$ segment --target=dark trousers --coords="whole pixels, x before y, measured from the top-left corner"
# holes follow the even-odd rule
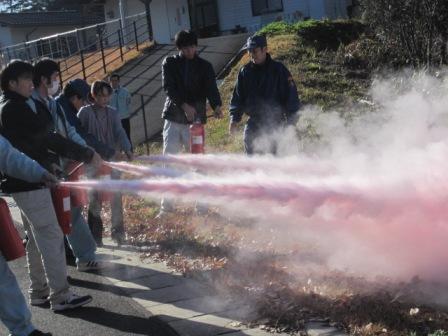
[[[121,122],[122,126],[126,133],[128,138],[132,146],[130,131],[130,118],[124,118],[126,119],[121,119]]]
[[[99,196],[99,192],[95,191],[92,191],[89,196],[90,200],[88,210],[88,224],[91,231],[92,235],[98,246],[102,246],[103,222],[101,218],[102,203]],[[124,224],[123,213],[122,194],[119,192],[115,192],[111,201],[111,238],[113,239],[124,235]],[[121,174],[113,169],[111,176],[112,179],[119,179]]]
[[[272,135],[272,131],[270,132],[263,129],[252,127],[246,124],[244,131],[244,143],[245,153],[248,155],[259,155],[268,154],[277,155],[277,143],[276,139]]]

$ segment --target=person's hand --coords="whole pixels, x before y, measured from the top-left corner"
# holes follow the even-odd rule
[[[185,103],[181,106],[185,114],[187,119],[189,122],[193,122],[196,115],[196,109],[192,106],[186,103]]]
[[[238,126],[238,124],[234,122],[230,122],[229,127],[229,134],[233,136],[234,135],[236,134]]]
[[[115,155],[113,157],[113,161],[119,162],[127,160],[127,156],[121,152],[120,151],[116,151]]]
[[[133,161],[134,157],[133,153],[130,151],[125,153],[127,157],[128,161]]]
[[[48,188],[54,187],[55,186],[58,184],[59,184],[59,180],[52,174],[46,171],[45,171],[42,176],[40,182],[44,183]]]
[[[90,162],[90,163],[93,167],[97,168],[101,167],[104,163],[104,162],[100,155],[96,152],[94,152],[94,154]]]
[[[50,170],[51,174],[61,177],[61,178],[65,176],[65,172],[64,171],[58,164],[54,163],[51,164],[51,168]]]
[[[221,106],[217,106],[214,110],[214,117],[218,119],[224,118],[223,117],[223,113],[221,109]]]

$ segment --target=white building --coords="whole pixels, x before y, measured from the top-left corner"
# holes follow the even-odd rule
[[[145,11],[145,2],[149,1],[154,39],[159,43],[170,43],[178,30],[185,29],[192,29],[198,32],[201,37],[208,37],[245,31],[252,32],[275,20],[295,21],[307,18],[321,19],[326,18],[334,19],[347,17],[347,7],[351,4],[351,0],[150,0],[122,0],[124,17]],[[119,0],[104,0],[106,19],[120,18]]]
[[[60,33],[77,28],[80,28],[85,26],[102,22],[103,18],[94,16],[85,16],[76,11],[50,11],[48,12],[33,12],[11,13],[0,13],[0,48],[17,44],[37,39],[43,37]]]

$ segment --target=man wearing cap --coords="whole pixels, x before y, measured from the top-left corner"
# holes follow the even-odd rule
[[[90,90],[90,86],[83,79],[75,79],[68,82],[65,86],[62,93],[56,98],[56,102],[62,107],[65,117],[68,122],[85,141],[91,147],[100,154],[102,158],[108,160],[115,155],[115,150],[100,141],[93,135],[89,133],[81,124],[77,116],[78,110],[86,104]],[[72,207],[71,211],[72,221],[72,232],[67,238],[76,260],[77,268],[80,271],[88,271],[97,270],[105,266],[96,261],[96,244],[89,227],[82,213],[82,207]]]
[[[268,51],[266,37],[262,35],[255,35],[248,38],[246,46],[251,61],[242,67],[239,73],[229,108],[230,118],[229,133],[232,135],[236,133],[238,123],[242,120],[243,113],[249,116],[244,130],[244,141],[245,151],[247,155],[269,153],[276,154],[276,142],[273,133],[286,125],[293,125],[297,121],[300,104],[295,83],[288,69],[281,63],[272,59]],[[266,138],[258,146],[256,139]]]
[[[114,149],[101,142],[93,135],[87,132],[87,130],[82,126],[77,114],[81,107],[87,104],[88,98],[90,91],[90,87],[84,79],[75,79],[68,82],[65,86],[62,92],[56,99],[56,100],[64,110],[65,117],[69,124],[75,128],[77,133],[86,141],[87,145],[91,147],[105,160],[110,160],[116,154]]]

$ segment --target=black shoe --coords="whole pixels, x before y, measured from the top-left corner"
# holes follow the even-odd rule
[[[52,336],[52,334],[50,333],[45,333],[41,331],[36,329],[37,330],[35,330],[27,336]]]

